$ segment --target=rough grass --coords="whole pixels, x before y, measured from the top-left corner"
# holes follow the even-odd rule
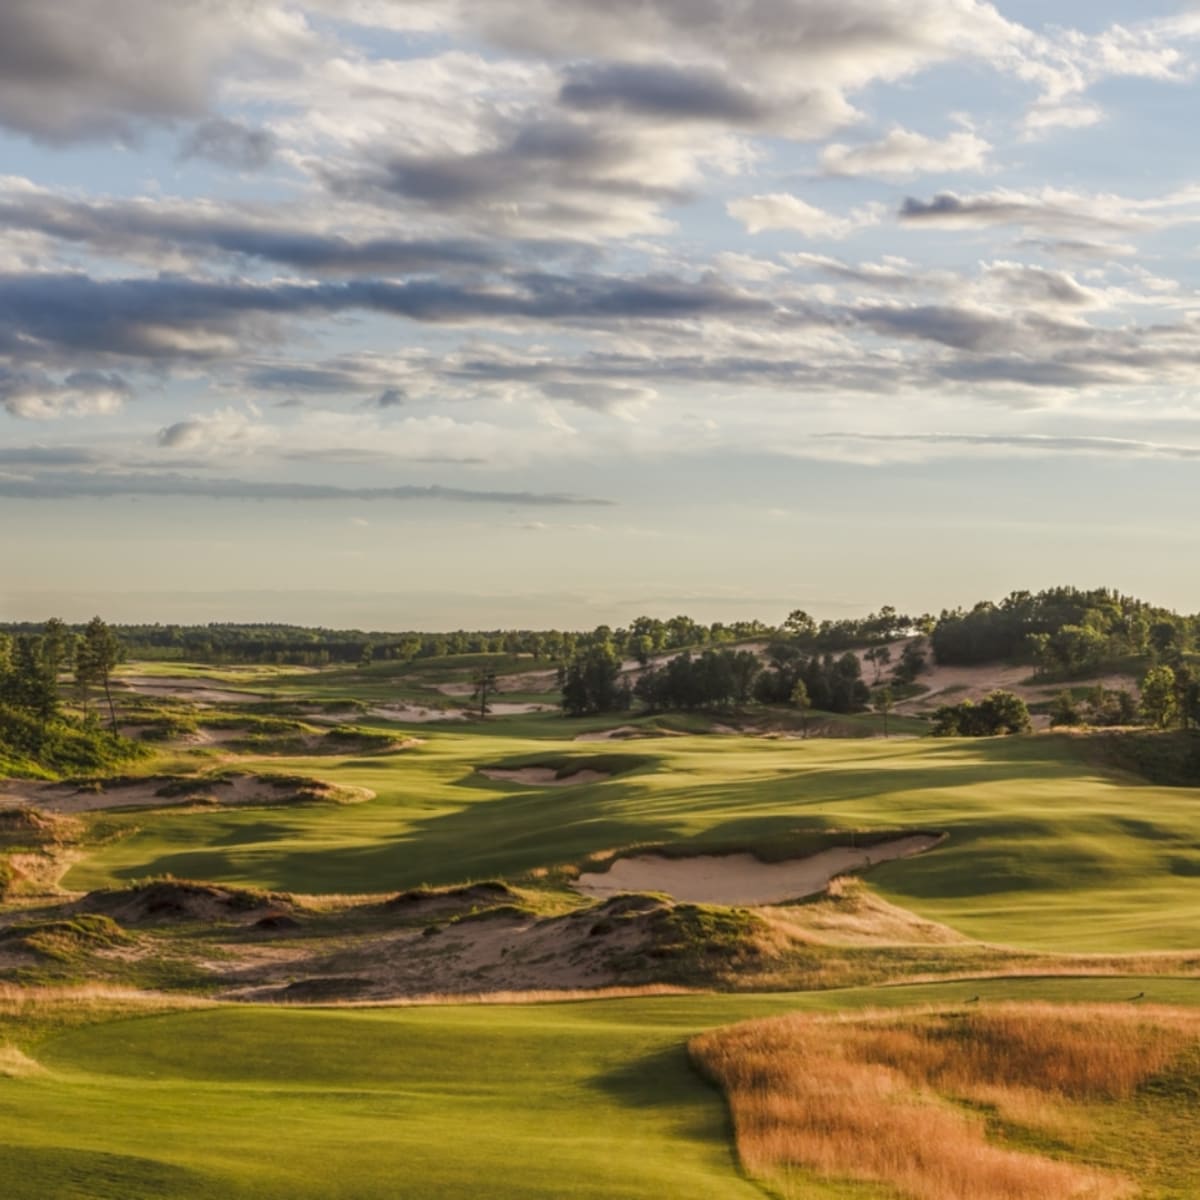
[[[749,1173],[776,1186],[785,1196],[808,1197],[809,1175],[883,1185],[910,1200],[1103,1200],[1135,1194],[1136,1187],[1119,1173],[1086,1163],[1094,1106],[1126,1103],[1200,1045],[1200,1017],[1183,1009],[1095,1006],[1062,1008],[1025,1004],[916,1015],[869,1013],[850,1020],[793,1016],[756,1022],[706,1034],[691,1043],[692,1060],[723,1088],[732,1111],[739,1154]],[[1031,1146],[1054,1144],[1053,1157]]]

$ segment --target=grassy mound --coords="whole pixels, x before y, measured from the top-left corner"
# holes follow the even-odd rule
[[[131,944],[133,940],[117,921],[106,915],[95,913],[79,913],[69,918],[18,924],[0,932],[0,943],[30,951],[42,957],[62,962],[72,961],[83,953],[98,949],[110,949]]]
[[[107,914],[129,925],[182,922],[245,920],[294,911],[300,908],[291,896],[282,894],[182,880],[166,879],[136,884],[122,890],[105,890],[90,893],[79,902],[80,912]]]

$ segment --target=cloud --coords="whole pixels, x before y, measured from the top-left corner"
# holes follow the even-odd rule
[[[882,206],[870,205],[853,210],[843,217],[816,207],[796,196],[786,193],[773,193],[739,198],[727,203],[726,210],[733,217],[743,223],[749,233],[756,234],[767,230],[780,229],[798,233],[811,238],[841,239],[862,228],[878,224],[882,215]]]
[[[436,502],[543,507],[586,507],[611,506],[610,501],[560,493],[542,493],[523,491],[485,491],[433,485],[425,486],[407,485],[353,488],[322,484],[256,481],[232,478],[216,479],[166,473],[159,475],[88,474],[47,472],[31,478],[13,478],[0,475],[0,496],[32,500],[49,499],[137,497],[183,497],[232,500],[335,502],[352,501]]]
[[[719,166],[731,164],[734,146],[717,135],[674,125],[665,128],[604,113],[567,116],[535,110],[513,118],[494,114],[473,131],[476,144],[465,150],[397,149],[387,145],[368,145],[350,161],[316,161],[312,167],[316,176],[339,196],[370,204],[395,204],[398,198],[427,212],[449,213],[475,227],[516,236],[658,234],[670,229],[661,212],[664,206],[687,202],[701,181],[704,164]]]
[[[894,128],[880,141],[854,146],[834,142],[823,149],[820,160],[823,170],[830,175],[873,176],[891,179],[902,179],[925,173],[976,172],[986,169],[988,156],[992,148],[987,141],[970,131],[953,132],[940,141],[902,128]]]
[[[277,138],[267,130],[248,126],[241,122],[222,117],[214,117],[200,123],[188,134],[180,149],[180,159],[203,158],[234,169],[250,171],[262,169],[273,159],[277,146]]]
[[[1119,197],[1088,197],[1074,193],[1047,189],[1040,194],[1033,195],[1007,190],[968,196],[943,191],[927,202],[911,197],[906,198],[898,214],[902,223],[942,228],[984,228],[1011,225],[1052,234],[1082,230],[1109,233],[1153,228],[1153,224]]]
[[[989,56],[1022,38],[1021,28],[1004,20],[991,5],[973,0],[742,0],[737,4],[690,0],[613,0],[603,5],[587,0],[466,0],[458,5],[460,19],[498,45],[564,60],[582,56],[640,61],[661,58],[665,46],[676,60],[729,64],[745,79],[827,81],[834,86],[859,86],[876,79],[898,79],[939,61],[963,55]]]
[[[0,406],[11,416],[33,420],[47,420],[71,416],[111,415],[119,410],[132,395],[132,388],[120,375],[95,371],[76,371],[59,380],[37,371],[12,371],[0,365]]]
[[[1200,459],[1200,446],[1182,445],[1103,436],[1082,436],[1047,434],[871,433],[834,432],[818,435],[818,439],[833,442],[876,444],[883,446],[911,446],[930,450],[961,448],[1015,452],[1033,455],[1059,454],[1116,457],[1161,458],[1191,460]]]
[[[171,450],[185,449],[209,453],[255,449],[276,440],[273,431],[258,422],[255,415],[230,407],[175,423],[160,430],[156,438],[158,446]]]
[[[663,63],[610,63],[579,63],[569,69],[559,93],[559,102],[568,107],[588,111],[613,109],[670,120],[723,122],[738,125],[752,125],[762,122],[769,109],[745,87],[731,82],[713,68],[684,67]]]
[[[133,134],[139,126],[204,116],[213,94],[219,70],[237,61],[243,65],[304,55],[313,43],[302,16],[270,0],[248,4],[233,0],[122,0],[114,4],[105,0],[6,0],[0,7],[0,124],[52,144]]]
[[[804,252],[790,252],[783,256],[784,260],[796,269],[814,270],[837,279],[879,288],[908,290],[930,280],[930,274],[922,271],[906,259],[890,256],[877,263],[850,264],[834,257]],[[943,273],[936,281],[944,285],[949,277]]]
[[[79,273],[0,275],[0,354],[80,354],[91,358],[123,356],[166,361],[200,361],[236,355],[244,342],[270,341],[274,321],[283,317],[318,316],[359,309],[429,323],[586,323],[603,327],[630,321],[662,321],[771,312],[771,302],[709,276],[691,280],[665,274],[631,277],[579,274],[571,276],[529,272],[514,276],[502,286],[434,280],[254,284],[243,281],[215,282],[177,277],[98,279]]]
[[[403,274],[469,267],[485,268],[500,265],[501,251],[481,240],[461,237],[415,238],[369,236],[357,239],[320,229],[310,215],[307,225],[279,206],[268,209],[252,206],[224,207],[208,203],[149,198],[127,200],[81,199],[37,187],[24,179],[0,179],[0,221],[6,228],[31,231],[63,242],[84,244],[101,255],[133,255],[161,259],[179,255],[228,257],[262,260],[306,272],[337,274]],[[552,255],[554,248],[543,243],[537,247],[542,258]]]
[[[901,338],[911,338],[938,343],[952,349],[974,353],[1008,350],[1033,350],[1048,343],[1086,343],[1093,332],[1086,326],[1065,323],[1034,312],[1012,313],[965,305],[903,305],[889,304],[861,305],[850,310],[854,318],[878,333]]]

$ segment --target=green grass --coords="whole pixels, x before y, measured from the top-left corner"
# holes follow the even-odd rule
[[[927,855],[878,868],[870,879],[890,900],[983,940],[1060,951],[1118,951],[1195,948],[1200,919],[1200,807],[1192,791],[1145,785],[1087,762],[1078,739],[1059,737],[933,741],[774,741],[720,737],[669,737],[624,744],[643,764],[608,781],[565,788],[520,788],[482,778],[476,767],[508,760],[595,758],[598,746],[533,736],[564,722],[520,719],[453,731],[416,730],[428,743],[396,755],[272,759],[270,768],[375,790],[376,800],[348,808],[310,807],[108,814],[109,839],[77,864],[64,881],[72,889],[89,889],[162,874],[300,892],[378,892],[488,878],[520,879],[536,869],[584,862],[594,854],[655,844],[699,850],[747,847],[777,858],[781,847],[836,830],[945,829],[948,842]]]
[[[46,1072],[0,1079],[0,1176],[8,1200],[387,1200],[400,1196],[432,1200],[540,1200],[750,1199],[763,1194],[743,1178],[734,1162],[723,1102],[687,1065],[685,1042],[702,1029],[788,1011],[959,1002],[968,999],[1124,1000],[1141,989],[1167,1003],[1200,1003],[1200,984],[1182,981],[1049,979],[1003,981],[797,995],[667,997],[545,1005],[359,1010],[211,1009],[58,1028],[44,1019],[39,1027],[0,1020],[0,1041],[15,1040]],[[831,1185],[821,1195],[840,1200],[857,1194]],[[1184,1123],[1174,1133],[1184,1147],[1191,1128]],[[1169,1152],[1167,1140],[1140,1153]]]

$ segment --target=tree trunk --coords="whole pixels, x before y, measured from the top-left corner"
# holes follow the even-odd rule
[[[106,672],[103,678],[104,691],[110,712],[111,729],[114,735],[118,733],[117,721],[115,713],[115,707],[111,693],[109,674]]]

